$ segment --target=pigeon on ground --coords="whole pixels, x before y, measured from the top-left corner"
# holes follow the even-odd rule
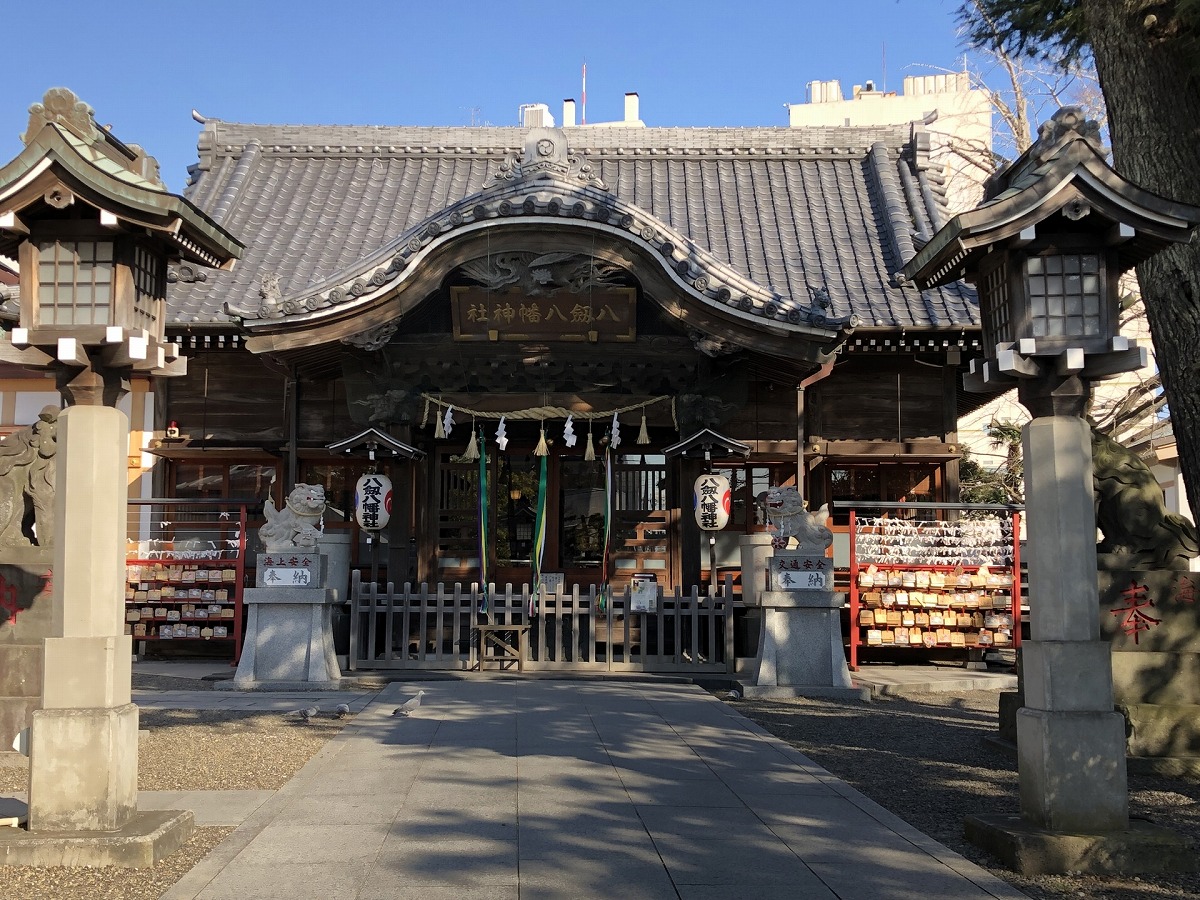
[[[306,722],[318,715],[319,711],[317,707],[308,707],[295,711],[291,714]]]
[[[338,719],[343,719],[350,715],[350,709],[349,705],[345,703],[341,703],[336,707],[335,714]]]
[[[393,711],[392,716],[400,717],[409,715],[421,705],[421,699],[425,693],[422,689],[417,694],[398,707]]]
[[[726,698],[730,700],[736,700],[741,699],[741,694],[736,690],[731,690],[726,694]]]

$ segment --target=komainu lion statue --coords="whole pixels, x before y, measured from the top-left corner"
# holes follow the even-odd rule
[[[1093,428],[1092,433],[1092,465],[1097,527],[1104,533],[1096,552],[1132,557],[1128,562],[1135,567],[1150,566],[1171,569],[1188,569],[1188,561],[1200,554],[1200,543],[1195,525],[1183,516],[1168,512],[1162,490],[1147,465],[1134,453]]]
[[[284,509],[278,510],[272,498],[268,498],[263,511],[267,522],[259,531],[259,538],[266,552],[303,548],[315,548],[320,537],[319,527],[326,505],[324,488],[320,485],[296,484],[286,499]]]
[[[37,422],[13,433],[0,447],[0,547],[53,546],[55,533],[53,512],[55,485],[58,407],[48,406],[41,411]]]
[[[823,553],[833,542],[832,532],[825,526],[829,516],[828,503],[815,512],[807,511],[805,502],[796,488],[771,487],[759,497],[774,534],[771,544],[777,549],[787,548],[790,536],[796,538],[800,549]]]

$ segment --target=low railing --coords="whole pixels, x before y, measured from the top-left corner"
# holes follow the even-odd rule
[[[599,671],[632,671],[666,673],[725,673],[733,671],[733,597],[729,578],[716,597],[701,592],[661,594],[653,611],[630,611],[630,591],[620,593],[598,610],[596,587],[545,596],[531,612],[529,586],[489,590],[487,611],[482,613],[479,586],[453,588],[405,585],[399,591],[390,583],[385,590],[362,582],[359,572],[352,573],[349,669],[470,669],[479,666],[479,638],[475,626],[479,623],[529,625],[526,670]]]

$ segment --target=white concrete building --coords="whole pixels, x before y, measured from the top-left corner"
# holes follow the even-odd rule
[[[905,77],[901,93],[878,90],[873,81],[854,86],[851,99],[846,99],[837,80],[809,82],[807,103],[788,104],[790,126],[794,127],[871,126],[921,123],[930,138],[931,161],[944,166],[947,183],[947,202],[952,212],[973,208],[980,200],[983,181],[987,176],[986,162],[993,138],[991,103],[986,92],[972,87],[970,73],[955,73]]]

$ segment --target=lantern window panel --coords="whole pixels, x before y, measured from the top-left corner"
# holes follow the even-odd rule
[[[1030,331],[1033,337],[1102,337],[1103,315],[1101,288],[1101,262],[1099,254],[1066,253],[1027,258],[1025,268],[1025,278],[1030,310]]]
[[[134,252],[134,277],[135,291],[133,315],[133,327],[147,330],[152,335],[159,335],[165,289],[161,260],[143,246],[137,246]]]
[[[984,275],[980,287],[987,318],[984,324],[988,332],[988,340],[990,344],[1010,341],[1009,299],[1008,272],[1006,265],[1001,264],[996,266]]]
[[[114,279],[113,245],[104,241],[45,241],[38,244],[38,325],[109,325]]]

